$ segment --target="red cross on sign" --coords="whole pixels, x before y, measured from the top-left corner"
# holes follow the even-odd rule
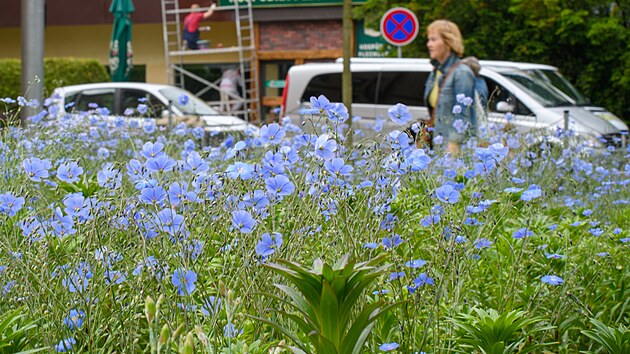
[[[419,26],[417,18],[413,12],[405,8],[399,7],[388,10],[381,19],[380,27],[381,33],[386,41],[391,44],[397,46],[403,46],[413,42],[419,31]]]

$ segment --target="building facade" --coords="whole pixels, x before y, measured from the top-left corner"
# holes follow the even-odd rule
[[[257,65],[260,78],[260,98],[264,113],[279,105],[285,76],[292,65],[315,61],[331,61],[342,56],[342,0],[253,0],[253,11]],[[109,10],[111,0],[67,0],[59,1],[45,0],[45,57],[94,58],[107,65],[113,17]],[[132,0],[136,10],[131,16],[133,24],[132,38],[134,71],[132,80],[159,83],[173,82],[167,76],[160,0]],[[0,58],[21,58],[21,0],[5,0],[0,15]],[[203,23],[212,27],[210,32],[202,32],[201,38],[207,40],[211,47],[230,47],[236,45],[237,41],[231,12],[221,10],[221,6],[229,5],[231,0],[221,0],[213,16]],[[234,53],[219,53],[210,55],[189,55],[181,59],[188,69],[212,82],[220,78],[221,72],[239,60]],[[188,0],[179,0],[179,9],[186,9],[196,2],[202,7],[211,5],[202,1]],[[203,97],[210,101],[214,97]],[[189,89],[195,93],[194,87]]]

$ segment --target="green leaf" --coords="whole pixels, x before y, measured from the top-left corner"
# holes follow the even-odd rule
[[[339,342],[342,335],[340,332],[346,328],[340,328],[339,317],[338,319],[339,309],[339,304],[335,293],[330,284],[326,280],[323,283],[323,290],[320,305],[320,319],[322,335],[330,341],[337,350],[340,346]]]
[[[251,318],[265,323],[273,327],[291,339],[295,344],[299,346],[301,350],[307,351],[307,348],[301,342],[298,337],[287,329],[278,324],[277,323],[267,319],[259,317],[257,317],[246,314],[246,316]]]

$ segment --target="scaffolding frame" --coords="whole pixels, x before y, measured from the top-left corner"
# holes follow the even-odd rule
[[[213,11],[232,11],[233,20],[237,37],[237,46],[227,48],[212,48],[192,50],[187,50],[183,38],[183,24],[181,20],[182,15],[194,12],[190,9],[179,9],[179,0],[161,0],[163,35],[166,70],[169,84],[180,86],[185,89],[186,78],[194,80],[205,86],[195,94],[200,95],[211,90],[218,91],[221,100],[208,103],[216,107],[225,114],[238,115],[251,122],[258,122],[261,116],[260,105],[260,86],[259,79],[252,5],[252,0],[233,0],[234,5],[216,7]],[[204,56],[210,58],[215,54],[236,53],[238,58],[238,68],[240,73],[239,82],[242,89],[242,95],[222,90],[218,82],[211,82],[189,71],[184,68],[184,58],[191,56]],[[242,109],[234,112],[230,107],[239,103]],[[209,8],[199,8],[194,11],[207,11]]]

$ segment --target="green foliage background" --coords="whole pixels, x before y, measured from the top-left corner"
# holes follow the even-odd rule
[[[51,58],[46,58],[44,62],[45,77],[44,78],[44,90],[45,96],[49,96],[56,87],[76,84],[109,81],[109,77],[103,65],[95,59]],[[21,64],[20,60],[14,59],[0,59],[0,98],[9,97],[14,99],[24,94],[21,88]]]
[[[597,105],[603,106],[626,121],[630,122],[630,0],[613,1],[597,0],[411,0],[407,1],[367,0],[365,6],[355,7],[355,18],[364,18],[368,27],[378,29],[380,18],[387,9],[398,6],[405,7],[415,12],[420,22],[420,33],[413,43],[403,48],[403,57],[428,57],[426,46],[426,26],[434,20],[444,18],[457,23],[464,37],[466,56],[473,55],[481,59],[519,61],[550,64],[559,67],[563,74]]]

